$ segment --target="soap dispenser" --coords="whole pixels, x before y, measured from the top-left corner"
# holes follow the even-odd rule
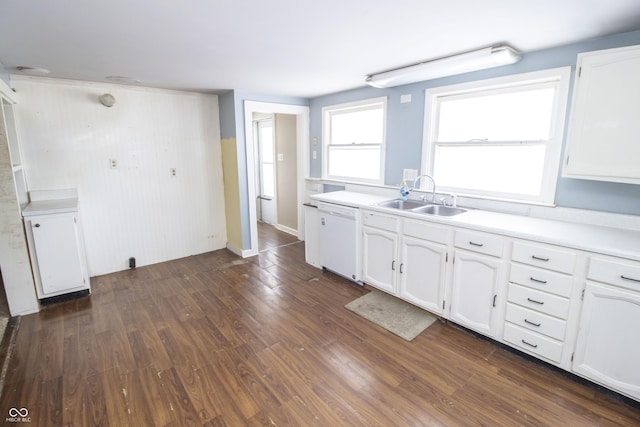
[[[401,200],[407,200],[407,196],[409,193],[410,192],[405,181],[402,181],[400,188],[401,198]]]

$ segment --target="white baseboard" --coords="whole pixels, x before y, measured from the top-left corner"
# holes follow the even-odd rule
[[[228,244],[227,243],[226,248],[235,254],[243,258],[245,258],[253,256],[258,255],[258,251],[250,249],[245,250],[236,248]]]
[[[285,225],[275,224],[274,227],[279,230],[285,232],[294,236],[298,237],[298,230],[293,229],[289,227],[283,226]]]

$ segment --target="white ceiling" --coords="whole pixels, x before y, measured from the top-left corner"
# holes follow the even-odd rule
[[[15,1],[1,0],[0,5],[0,61],[12,74],[19,65],[50,68],[52,77],[102,81],[109,75],[125,76],[141,80],[144,86],[211,92],[236,89],[279,95],[310,97],[363,86],[367,74],[504,42],[509,43],[523,53],[605,35],[640,29],[640,0],[338,0],[307,1],[301,0],[239,1],[225,0],[67,0],[61,1],[41,0]]]

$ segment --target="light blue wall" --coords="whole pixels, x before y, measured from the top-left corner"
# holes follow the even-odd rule
[[[564,66],[572,66],[574,70],[578,53],[582,52],[640,44],[640,30],[573,44],[524,54],[523,59],[516,64],[462,75],[449,77],[386,89],[366,87],[315,98],[310,101],[310,140],[317,138],[321,143],[322,133],[322,123],[321,110],[325,106],[383,96],[388,96],[386,164],[384,182],[388,185],[398,185],[402,178],[402,172],[404,168],[420,169],[424,115],[425,90],[429,88]],[[609,183],[594,181],[570,179],[559,177],[555,200],[558,206],[581,208],[640,215],[640,185]],[[310,155],[314,148],[319,152],[316,161],[310,157],[310,176],[321,177],[322,153],[319,145],[310,147]],[[400,104],[400,96],[404,94],[412,94],[412,103]]]
[[[247,160],[244,109],[244,101],[252,101],[296,105],[308,106],[308,100],[303,98],[289,97],[281,97],[270,95],[261,94],[240,90],[236,90],[220,97],[221,138],[226,138],[235,137],[237,145],[239,190],[242,234],[242,249],[251,249],[251,239],[249,201],[249,185],[247,171]]]

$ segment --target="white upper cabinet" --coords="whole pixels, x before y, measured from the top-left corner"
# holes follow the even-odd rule
[[[570,125],[563,173],[564,177],[640,184],[640,121],[637,116],[640,109],[640,46],[633,46],[578,54],[577,68]]]

